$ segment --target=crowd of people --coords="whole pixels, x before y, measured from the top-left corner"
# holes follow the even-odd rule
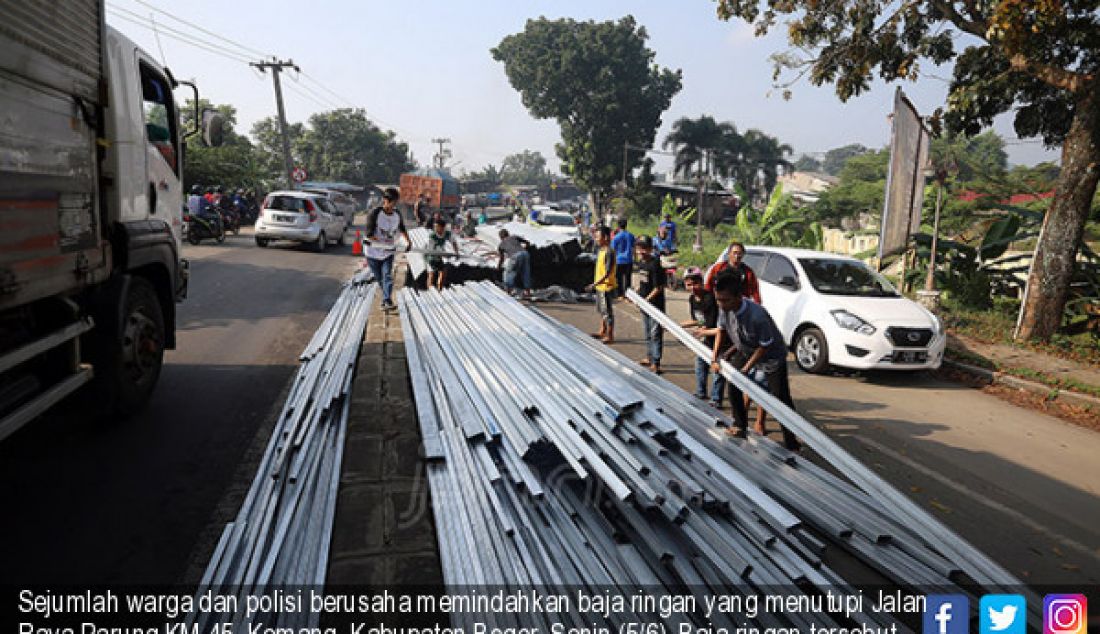
[[[721,374],[721,364],[727,362],[793,410],[786,359],[788,346],[763,304],[755,271],[744,262],[745,246],[734,240],[706,271],[693,267],[684,274],[690,318],[679,324],[705,343],[712,352],[709,360],[700,358],[695,361],[695,398],[708,400],[716,408],[721,408],[727,394],[734,424],[729,433],[744,437],[748,430],[749,396]],[[615,304],[627,300],[626,291],[635,281],[637,297],[665,313],[670,270],[662,258],[677,253],[677,224],[668,214],[658,226],[656,236],[634,236],[625,220],[618,220],[616,232],[604,224],[583,229],[590,240],[595,262],[593,283],[585,289],[593,293],[601,327],[592,335],[607,344],[615,343]],[[374,275],[382,284],[383,308],[392,308],[392,270],[398,235],[410,241],[401,214],[396,210],[397,190],[385,191],[382,205],[368,216],[366,257]],[[470,210],[462,210],[451,220],[438,213],[431,217],[427,259],[429,288],[442,288],[446,280],[446,249],[459,253],[455,232],[470,237],[485,218],[474,219]],[[499,232],[498,265],[503,286],[516,296],[529,297],[531,287],[530,243],[502,228]],[[657,320],[642,310],[645,354],[638,363],[658,374],[662,374],[663,328]],[[757,403],[753,431],[765,435],[767,412]],[[784,443],[790,450],[799,450],[799,440],[788,430],[782,427]],[[421,223],[421,210],[415,209],[415,219]]]

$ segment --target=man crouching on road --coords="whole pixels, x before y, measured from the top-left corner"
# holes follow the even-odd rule
[[[387,188],[383,194],[383,205],[373,210],[368,217],[366,234],[369,245],[366,251],[366,257],[373,277],[381,285],[383,294],[382,305],[383,310],[393,309],[394,305],[392,301],[393,277],[392,272],[397,245],[396,241],[398,233],[403,236],[407,244],[412,245],[400,214],[394,209],[400,193],[394,188]]]
[[[733,356],[733,364],[746,376],[757,364],[764,370],[769,392],[793,410],[786,359],[787,349],[782,336],[767,311],[755,302],[742,297],[741,278],[734,271],[721,271],[715,281],[715,298],[719,311],[717,325],[719,329],[712,355],[712,371],[719,373],[724,341],[732,341],[732,346],[725,356]],[[734,383],[729,382],[732,411],[738,436],[744,437],[747,429],[747,414],[742,393]],[[798,451],[800,444],[793,433],[783,427],[784,443],[789,450]]]

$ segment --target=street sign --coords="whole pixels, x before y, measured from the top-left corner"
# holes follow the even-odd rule
[[[292,179],[297,183],[303,183],[307,178],[307,173],[304,168],[299,166],[294,168],[291,175]]]

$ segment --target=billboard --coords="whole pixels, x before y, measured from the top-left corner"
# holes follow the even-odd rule
[[[924,171],[928,163],[930,136],[915,108],[898,88],[895,93],[894,112],[892,118],[892,137],[878,252],[879,259],[905,250],[910,236],[919,230],[925,181]]]

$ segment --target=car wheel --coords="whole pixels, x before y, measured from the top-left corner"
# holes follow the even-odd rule
[[[340,231],[339,236],[336,243],[339,246],[345,246],[346,240],[345,241],[346,228]]]
[[[313,245],[313,250],[316,252],[322,252],[326,249],[327,245],[327,238],[324,232],[321,232],[317,240]]]
[[[804,371],[811,373],[823,373],[829,366],[827,341],[821,330],[815,327],[810,327],[801,332],[795,342],[795,355],[798,366]]]
[[[258,247],[264,248],[268,246],[269,242],[267,238],[255,237],[255,242]]]
[[[201,241],[201,237],[197,231],[189,231],[187,236],[188,242],[192,245],[199,245]]]

